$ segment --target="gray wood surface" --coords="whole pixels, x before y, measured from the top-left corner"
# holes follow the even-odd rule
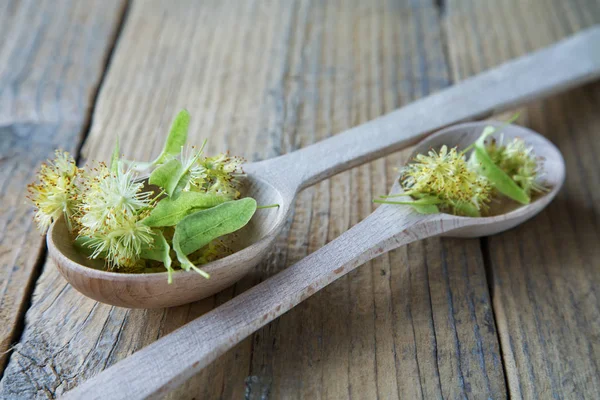
[[[512,398],[600,398],[600,324],[600,303],[597,289],[600,275],[598,218],[600,189],[600,169],[598,163],[600,136],[598,111],[600,107],[600,85],[596,83],[543,102],[538,102],[525,109],[519,122],[543,133],[561,149],[567,164],[567,178],[565,188],[553,204],[532,222],[510,232],[489,238],[483,245],[490,267],[489,283],[492,287],[494,311],[499,333],[509,392]],[[600,23],[600,3],[596,1],[489,1],[452,0],[447,6],[447,25],[450,39],[448,47],[455,77],[460,79],[491,67],[505,60],[538,48],[591,25]]]
[[[110,153],[113,139],[120,134],[123,151],[130,157],[147,158],[157,151],[169,120],[179,108],[186,106],[194,116],[191,129],[193,142],[209,135],[209,152],[225,148],[252,159],[265,158],[295,149],[373,118],[449,84],[439,21],[439,11],[432,2],[285,2],[261,3],[213,2],[207,3],[146,1],[133,3],[96,107],[92,130],[83,150],[86,157],[103,158]],[[369,263],[265,328],[221,358],[213,367],[194,377],[172,397],[255,397],[267,391],[273,397],[355,397],[488,395],[505,392],[497,342],[478,241],[434,239],[405,248]],[[7,396],[22,390],[32,396],[46,396],[37,387],[47,388],[52,393],[60,393],[141,347],[322,246],[370,213],[372,196],[388,191],[401,158],[397,155],[338,176],[301,193],[294,213],[271,257],[243,282],[207,301],[167,310],[146,311],[111,308],[81,297],[65,283],[51,264],[46,266],[37,286],[23,338],[5,373],[0,389]],[[18,372],[27,367],[31,381]],[[465,264],[473,271],[463,280]]]
[[[92,0],[31,2],[14,0],[0,3],[0,131],[1,203],[0,275],[1,303],[0,336],[5,347],[13,341],[26,307],[25,328],[0,381],[0,398],[52,398],[323,246],[372,212],[371,197],[388,191],[406,152],[349,171],[303,191],[271,257],[243,281],[208,300],[165,310],[129,310],[106,306],[84,298],[67,285],[50,261],[37,277],[40,238],[29,222],[29,207],[21,204],[23,189],[35,166],[58,146],[75,149],[93,105],[92,127],[81,158],[107,159],[117,135],[129,157],[148,158],[157,153],[171,117],[183,106],[192,111],[192,142],[209,137],[209,152],[228,149],[253,161],[287,153],[364,122],[492,66],[600,21],[597,0],[514,0],[246,1],[133,1],[96,104],[92,100],[123,4]],[[520,121],[548,135],[565,153],[568,171],[567,189],[553,206],[532,224],[482,243],[473,239],[432,239],[405,247],[373,260],[273,322],[217,360],[213,366],[192,378],[170,398],[465,398],[491,398],[598,397],[598,302],[594,289],[598,282],[597,140],[599,92],[595,84],[529,107]],[[30,307],[28,285],[37,279]],[[19,172],[18,179],[8,179],[10,167]],[[10,141],[4,141],[5,125],[10,127]],[[22,157],[11,158],[14,147]]]
[[[53,157],[54,149],[60,147],[71,152],[76,151],[89,121],[95,94],[124,9],[122,1],[23,1],[0,1],[0,274],[0,374],[3,370],[9,347],[19,338],[23,315],[28,308],[32,289],[45,257],[42,247],[43,239],[32,220],[31,205],[25,202],[26,184],[33,180],[35,172],[42,161]]]

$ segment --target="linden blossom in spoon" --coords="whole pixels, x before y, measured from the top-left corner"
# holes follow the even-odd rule
[[[183,110],[175,118],[162,152],[155,161],[148,163],[128,162],[120,158],[118,141],[109,164],[100,163],[92,168],[78,168],[67,153],[57,152],[56,160],[43,167],[39,175],[39,183],[30,185],[30,198],[36,207],[36,219],[41,229],[45,230],[50,221],[63,217],[76,247],[91,260],[105,260],[105,269],[116,272],[137,273],[155,272],[150,269],[158,262],[167,272],[167,282],[171,284],[174,267],[188,271],[193,270],[208,280],[210,275],[197,266],[227,254],[215,240],[238,230],[247,224],[257,209],[257,202],[249,197],[240,199],[239,182],[242,159],[222,154],[210,158],[202,154],[206,141],[201,148],[185,147],[190,118],[189,112]],[[148,182],[139,179],[135,169],[150,170]]]
[[[541,180],[543,173],[540,161],[535,155],[532,147],[528,146],[522,138],[514,137],[505,144],[501,126],[486,126],[479,138],[465,149],[461,151],[456,147],[450,149],[444,144],[438,151],[432,149],[426,154],[418,154],[401,170],[400,181],[404,191],[401,195],[382,196],[374,203],[408,205],[423,214],[432,214],[442,212],[471,217],[479,217],[490,214],[490,202],[500,203],[505,198],[526,205],[530,203],[532,194],[539,194],[548,190]],[[413,200],[405,201],[397,201],[393,199],[400,196],[410,196]],[[492,135],[499,132],[501,137],[486,141]],[[470,155],[467,162],[467,155],[470,151]]]

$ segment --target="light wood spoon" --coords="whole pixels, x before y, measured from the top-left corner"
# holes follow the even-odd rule
[[[600,28],[596,27],[578,34],[547,48],[510,62],[367,123],[295,152],[274,159],[248,164],[244,195],[256,198],[259,204],[281,204],[279,209],[259,210],[248,226],[238,233],[231,245],[236,252],[230,256],[202,266],[212,276],[208,280],[193,272],[178,271],[169,286],[166,273],[138,274],[114,273],[88,267],[93,264],[74,249],[63,220],[58,220],[51,228],[47,236],[49,253],[62,274],[76,289],[95,300],[118,306],[136,308],[170,307],[195,301],[213,294],[235,283],[254,266],[266,257],[271,246],[284,225],[298,191],[342,171],[414,144],[428,133],[457,122],[481,118],[494,112],[508,109],[534,99],[590,81],[600,76]]]
[[[416,213],[411,207],[385,204],[376,209],[370,216],[328,244],[297,263],[236,297],[232,300],[180,328],[106,370],[67,394],[65,398],[94,399],[136,399],[161,396],[179,385],[252,333],[292,308],[314,293],[362,264],[383,253],[420,239],[439,235],[473,237],[495,234],[515,226],[537,214],[556,196],[565,178],[565,163],[559,150],[545,138],[526,128],[510,125],[501,130],[506,138],[520,137],[533,147],[536,155],[542,156],[546,183],[551,190],[527,206],[513,205],[511,210],[493,217],[471,218],[442,214],[424,215]],[[448,128],[426,139],[415,148],[413,155],[427,152],[430,148],[438,149],[444,144],[464,148],[475,141],[486,126],[501,124],[481,122],[463,124]],[[397,182],[391,194],[401,193],[401,187]]]

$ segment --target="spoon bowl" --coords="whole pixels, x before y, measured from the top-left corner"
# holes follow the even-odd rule
[[[491,216],[474,218],[447,216],[451,219],[459,218],[467,225],[442,234],[442,236],[463,237],[476,237],[492,235],[514,227],[534,216],[549,204],[558,193],[564,182],[566,173],[564,160],[559,150],[547,139],[541,135],[525,127],[499,122],[472,122],[450,127],[430,136],[418,144],[413,150],[409,159],[413,159],[418,154],[425,154],[431,149],[440,149],[444,144],[450,147],[456,146],[460,149],[466,148],[477,140],[486,126],[494,126],[499,130],[492,136],[496,138],[502,136],[506,142],[516,138],[523,139],[527,145],[534,149],[534,153],[539,159],[543,173],[541,179],[548,192],[533,197],[532,202],[525,206],[504,197],[493,202],[491,209]]]
[[[283,226],[290,208],[290,200],[284,200],[283,193],[267,181],[253,173],[249,173],[242,182],[241,191],[244,197],[250,196],[256,199],[259,204],[281,204],[279,208],[259,209],[248,224],[237,232],[228,236],[224,241],[232,254],[202,266],[203,270],[210,274],[210,280],[193,271],[178,271],[173,274],[173,280],[170,285],[167,280],[167,272],[141,273],[126,273],[106,271],[102,261],[89,259],[75,248],[64,219],[58,219],[51,227],[47,235],[47,243],[50,254],[54,260],[58,269],[67,281],[80,292],[93,299],[116,306],[132,308],[158,308],[175,306],[196,301],[216,293],[230,286],[239,280],[268,255],[269,250]],[[249,169],[253,170],[253,165],[249,164]]]

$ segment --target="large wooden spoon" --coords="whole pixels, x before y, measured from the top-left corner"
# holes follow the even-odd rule
[[[542,157],[546,183],[552,190],[525,207],[516,206],[500,215],[482,218],[470,218],[444,214],[423,215],[415,212],[411,207],[385,204],[376,209],[370,216],[328,244],[297,263],[199,318],[189,323],[106,370],[67,394],[65,398],[94,399],[137,399],[160,396],[173,389],[252,333],[295,306],[314,293],[365,262],[383,253],[420,239],[439,235],[473,237],[495,234],[515,226],[537,214],[556,196],[565,178],[565,163],[559,150],[545,138],[526,128],[510,125],[500,131],[508,138],[519,137],[534,148],[535,154]],[[425,153],[432,148],[439,148],[443,145],[465,147],[474,142],[489,123],[480,122],[464,124],[448,128],[430,137],[417,146],[412,154]],[[402,193],[398,182],[392,190],[392,194]]]
[[[379,118],[301,150],[273,159],[250,164],[245,167],[248,174],[244,194],[256,198],[259,204],[281,204],[279,209],[259,210],[248,226],[239,233],[231,245],[236,253],[202,267],[212,275],[209,281],[194,272],[177,271],[172,284],[168,285],[166,273],[140,274],[116,273],[90,268],[90,261],[76,251],[69,237],[64,221],[60,220],[52,226],[47,237],[49,252],[63,276],[79,291],[96,300],[114,305],[135,308],[170,307],[198,300],[220,291],[236,282],[265,257],[289,215],[294,199],[299,190],[342,171],[411,145],[429,133],[454,123],[484,117],[495,111],[508,109],[534,99],[593,80],[600,75],[600,28],[596,26],[547,48],[515,60]]]

